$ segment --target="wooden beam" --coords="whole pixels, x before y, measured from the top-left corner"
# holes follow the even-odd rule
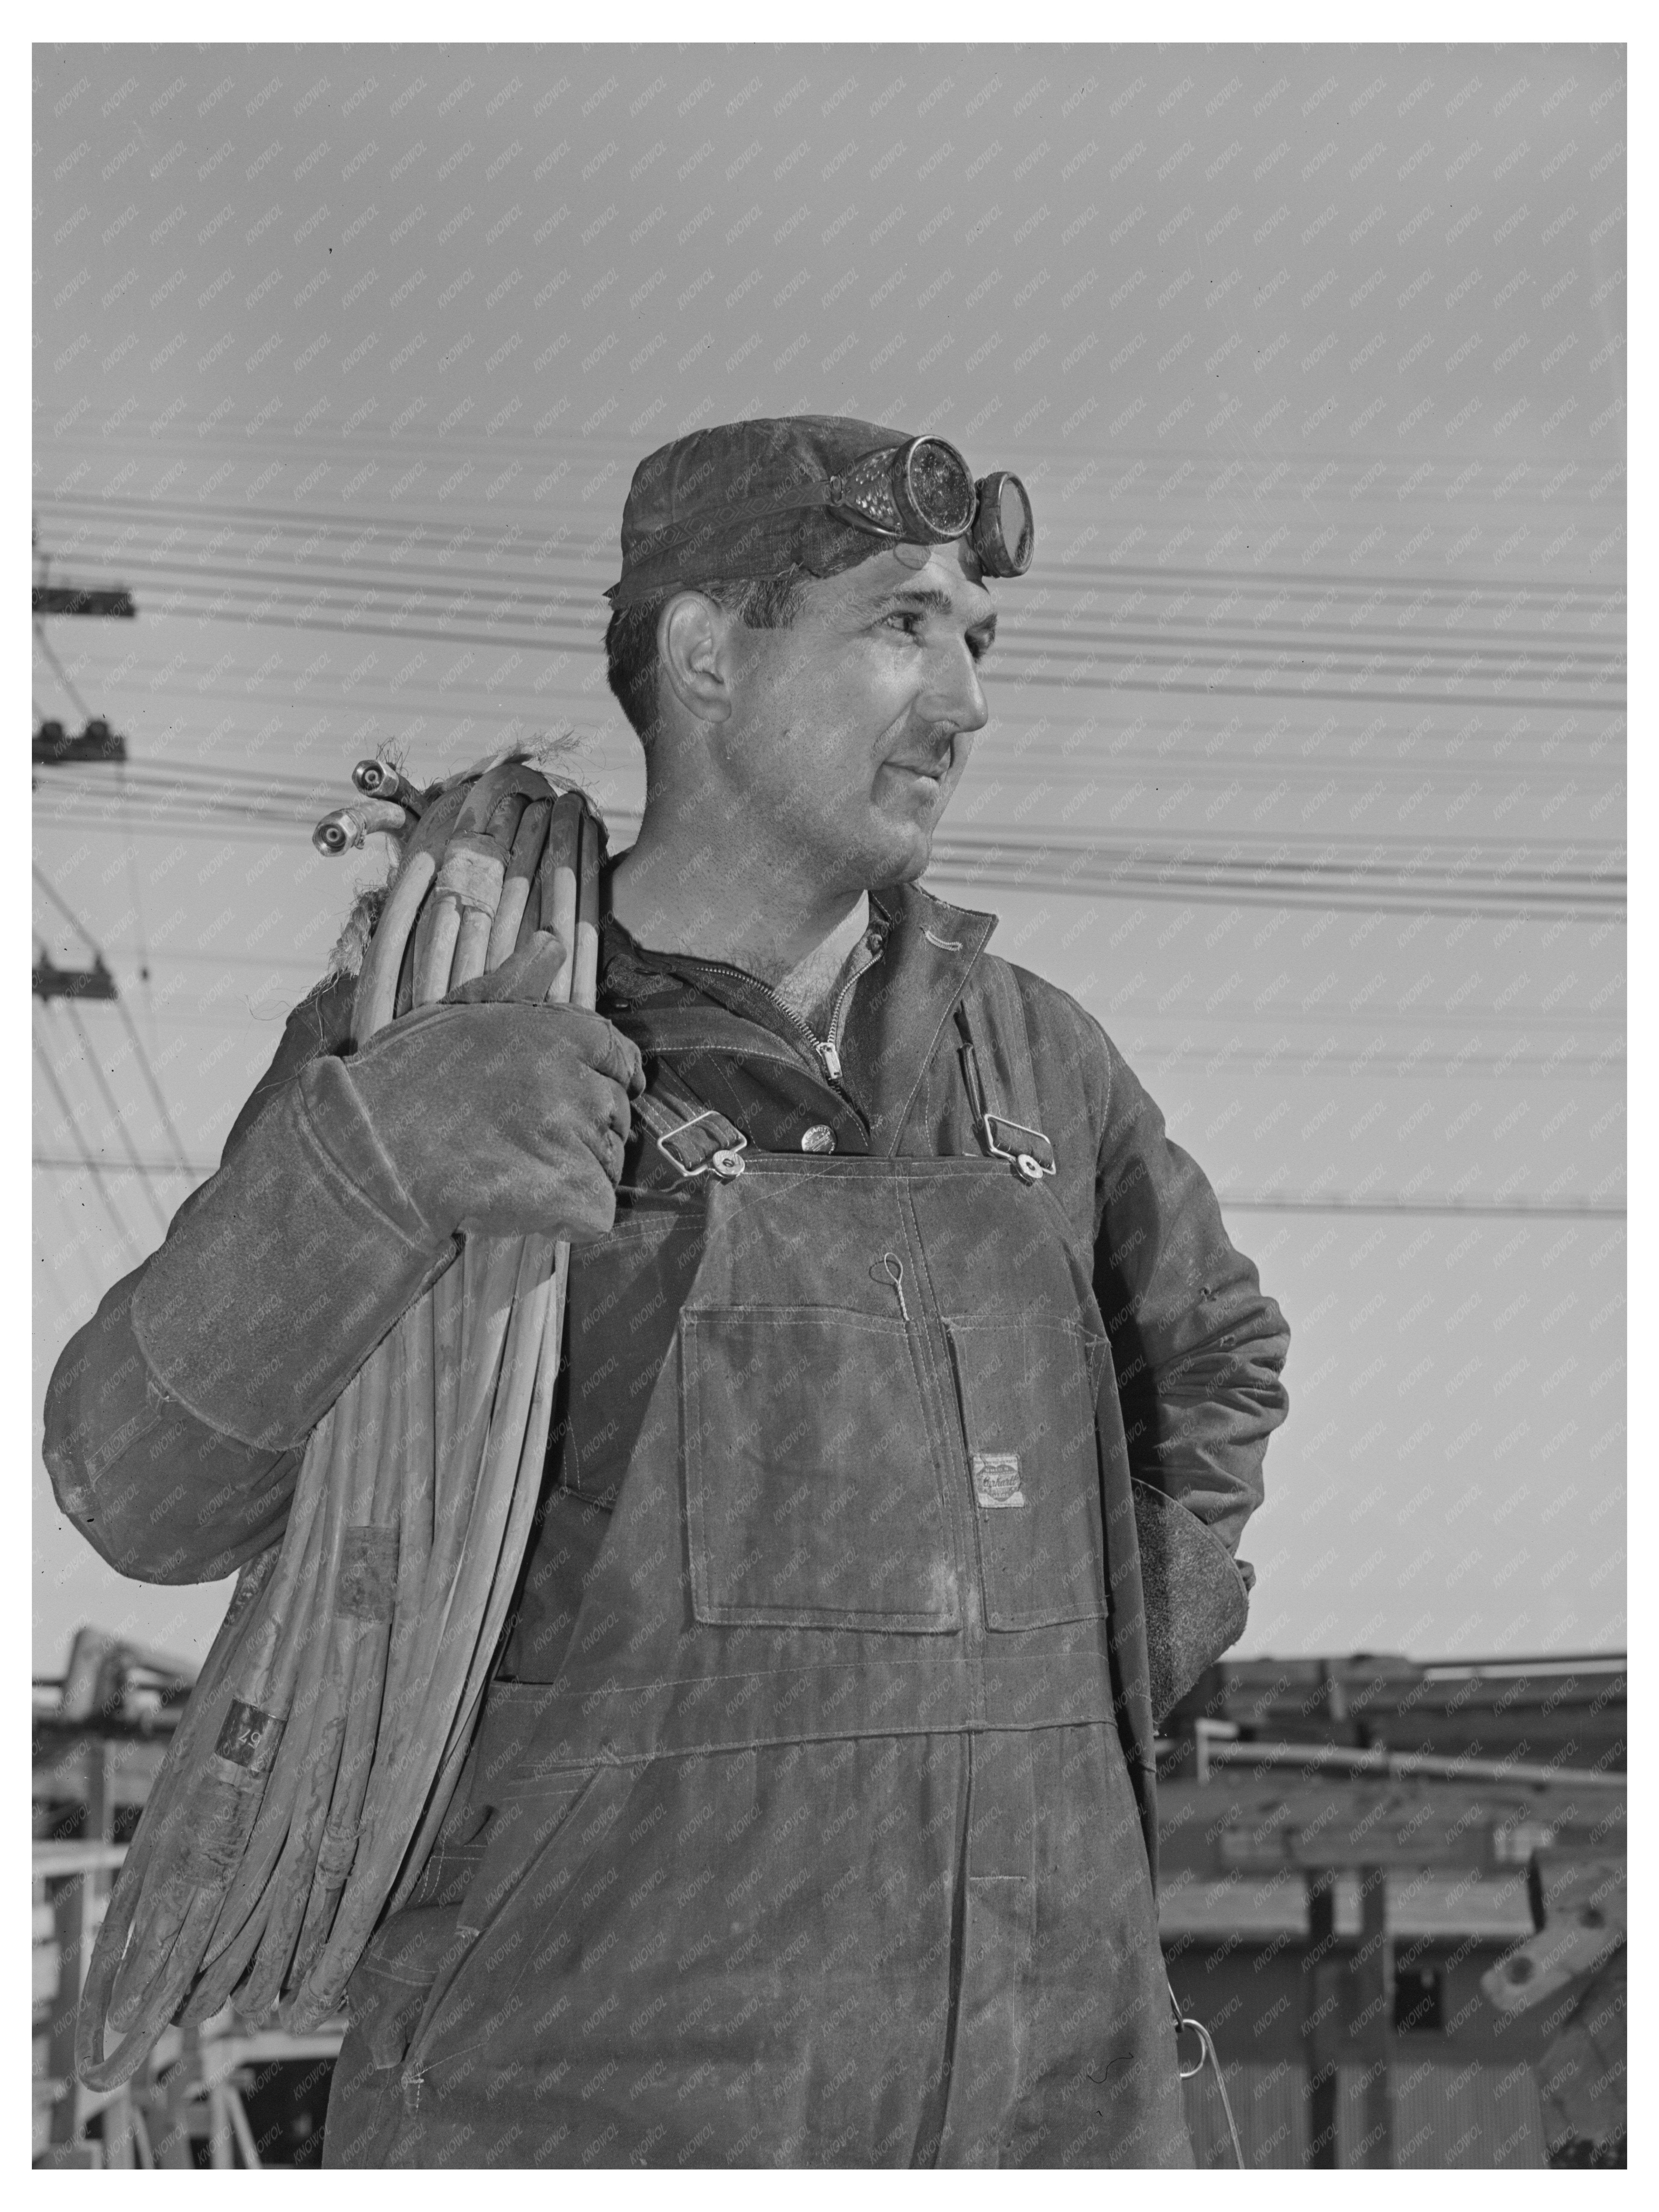
[[[1387,1867],[1509,1874],[1525,1869],[1535,1850],[1560,1849],[1622,1856],[1626,1847],[1626,1801],[1622,1792],[1585,1790],[1571,1782],[1509,1788],[1419,1778],[1395,1781],[1231,1775],[1200,1783],[1176,1779],[1159,1784],[1159,1862],[1169,1869],[1212,1875]]]
[[[1304,2033],[1308,2067],[1308,2165],[1315,2169],[1332,2169],[1339,2166],[1338,2120],[1339,2076],[1334,2047],[1323,2033],[1325,2021],[1340,2001],[1330,1954],[1336,1944],[1334,1874],[1324,1871],[1310,1876],[1308,1885],[1310,1942],[1304,1964]]]
[[[1389,2169],[1394,2165],[1394,2017],[1395,1974],[1393,1943],[1387,1924],[1384,1872],[1373,1867],[1362,1876],[1362,1936],[1352,1963],[1351,2033],[1364,2054],[1363,2094],[1364,2129],[1355,2160],[1360,2167]]]

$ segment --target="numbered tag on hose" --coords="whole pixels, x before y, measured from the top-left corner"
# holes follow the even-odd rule
[[[215,1747],[217,1756],[252,1773],[262,1773],[269,1770],[284,1726],[284,1716],[270,1713],[240,1700],[230,1700]]]

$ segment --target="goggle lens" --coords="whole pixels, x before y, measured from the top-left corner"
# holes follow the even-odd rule
[[[965,533],[974,517],[975,492],[973,479],[962,456],[942,439],[925,438],[915,441],[907,451],[902,469],[895,472],[894,491],[907,526],[933,542],[945,543]]]
[[[1000,577],[1023,574],[1030,567],[1034,549],[1035,525],[1030,498],[1020,479],[1011,472],[999,471],[980,483],[971,541],[986,572]]]

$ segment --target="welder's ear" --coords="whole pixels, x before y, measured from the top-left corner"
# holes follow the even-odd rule
[[[558,977],[566,958],[565,946],[556,933],[538,928],[532,937],[495,969],[460,986],[448,995],[448,1004],[476,1004],[509,1001],[542,1005]]]
[[[692,587],[676,594],[659,614],[658,634],[659,664],[662,678],[683,706],[698,720],[714,726],[727,721],[732,712],[730,675],[723,649],[735,625],[730,615]]]

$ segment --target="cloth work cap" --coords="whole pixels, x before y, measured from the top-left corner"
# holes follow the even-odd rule
[[[668,588],[725,578],[766,578],[799,566],[815,577],[831,576],[884,550],[887,542],[834,514],[821,503],[824,484],[867,454],[905,445],[915,434],[841,416],[799,416],[782,418],[757,418],[693,432],[648,454],[635,469],[622,517],[622,578],[605,595],[616,609],[631,606]],[[796,493],[809,503],[793,504]]]

